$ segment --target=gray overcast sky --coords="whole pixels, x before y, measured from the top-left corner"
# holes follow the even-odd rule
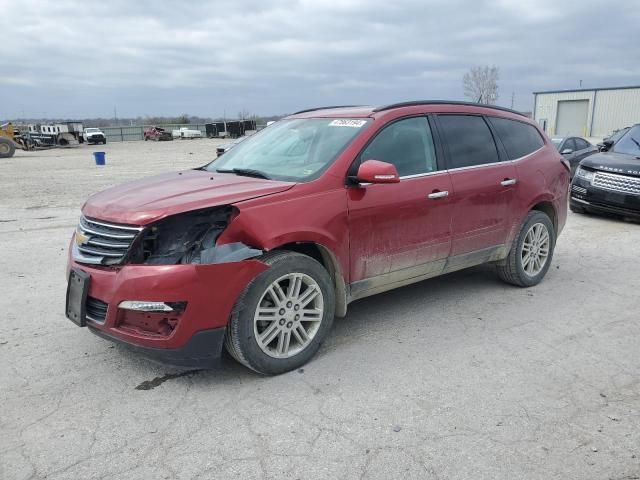
[[[119,116],[193,114],[205,116],[234,115],[243,110],[259,114],[279,114],[310,106],[337,104],[376,104],[413,99],[463,99],[461,76],[473,65],[494,64],[500,68],[499,104],[510,107],[513,90],[517,109],[531,110],[534,90],[576,88],[580,79],[584,87],[640,84],[640,10],[637,0],[623,0],[619,2],[544,0],[405,0],[309,0],[131,1],[0,0],[2,43],[0,50],[0,119],[19,117],[111,117],[115,105]]]

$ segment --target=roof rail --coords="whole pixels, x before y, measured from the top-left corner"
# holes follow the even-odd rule
[[[425,105],[442,105],[449,104],[453,105],[474,106],[498,110],[516,114],[526,117],[526,115],[522,113],[508,108],[492,105],[488,105],[471,102],[444,100],[426,100],[422,101],[410,101],[397,103],[376,107],[372,112],[378,112],[403,107]]]
[[[311,108],[298,111],[290,115],[293,115],[310,112],[319,110],[330,109],[345,108],[360,107],[363,105],[337,105],[333,106],[328,106]]]

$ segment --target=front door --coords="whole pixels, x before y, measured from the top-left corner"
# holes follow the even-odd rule
[[[421,116],[398,120],[382,129],[360,155],[358,161],[377,160],[395,164],[401,179],[397,184],[371,184],[348,188],[348,195],[352,296],[356,298],[404,284],[411,280],[437,275],[443,268],[450,249],[451,199],[452,186],[448,173],[439,169],[430,127],[426,117]]]

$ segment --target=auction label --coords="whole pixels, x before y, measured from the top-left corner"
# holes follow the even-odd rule
[[[361,128],[365,123],[366,125],[366,120],[341,119],[337,119],[330,122],[328,126],[344,127]]]

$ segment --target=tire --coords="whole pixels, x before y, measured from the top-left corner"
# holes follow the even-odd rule
[[[146,136],[144,136],[144,141],[148,141],[148,137]]]
[[[225,346],[229,353],[238,361],[247,367],[261,374],[272,375],[280,374],[300,367],[308,362],[317,352],[332,327],[335,309],[335,294],[332,281],[327,271],[320,263],[308,256],[288,251],[272,251],[259,259],[270,266],[247,285],[236,302],[226,331]],[[286,285],[279,291],[283,295],[282,306],[276,305],[271,292],[276,292],[272,287],[277,281],[279,286]],[[264,312],[270,309],[273,316],[283,318],[261,321],[256,319],[258,307]],[[320,294],[316,294],[310,303],[303,304],[308,291],[313,292],[319,290]],[[298,279],[297,296],[293,293],[296,289],[289,281],[289,276]],[[297,320],[301,316],[309,315],[309,320]],[[280,353],[282,341],[282,352],[286,343],[287,353]],[[267,341],[259,343],[258,339],[261,335]],[[289,342],[284,341],[288,334]],[[266,337],[272,337],[269,341]]]
[[[105,138],[102,143],[103,143],[105,146],[107,142],[106,138]]]
[[[545,276],[550,266],[553,256],[556,239],[555,229],[549,217],[543,212],[534,210],[529,212],[522,225],[515,239],[507,258],[501,263],[497,265],[498,276],[507,283],[522,287],[530,287],[538,284]],[[547,251],[542,266],[535,262],[537,252],[543,253]],[[547,235],[546,243],[535,241],[537,231],[542,231],[542,238]],[[525,248],[533,250],[528,258]],[[526,242],[529,247],[524,247]],[[531,231],[533,237],[529,236]]]
[[[0,158],[9,158],[14,156],[15,152],[15,145],[13,141],[9,139],[4,137],[0,137]]]

